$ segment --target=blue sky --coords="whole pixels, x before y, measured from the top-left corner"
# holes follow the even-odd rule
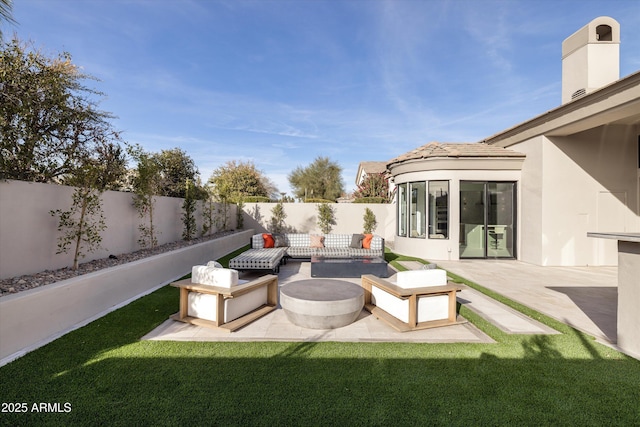
[[[283,191],[290,192],[287,176],[295,167],[306,166],[319,156],[327,156],[342,166],[345,188],[352,192],[359,161],[386,161],[428,142],[475,142],[561,105],[561,42],[597,16],[608,15],[621,22],[621,78],[640,69],[640,0],[549,0],[517,1],[449,0],[220,0],[15,0],[13,13],[18,25],[3,32],[9,37],[14,30],[21,40],[30,40],[51,56],[66,50],[84,71],[102,80],[90,85],[107,94],[100,107],[116,115],[115,128],[124,132],[124,139],[154,152],[179,146],[193,158],[205,181],[212,171],[229,160],[253,161]]]

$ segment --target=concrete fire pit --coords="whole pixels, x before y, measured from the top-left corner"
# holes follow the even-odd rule
[[[333,329],[349,325],[355,321],[363,308],[364,302],[364,292],[362,287],[346,281],[325,279],[313,279],[294,282],[282,287],[280,293],[280,303],[289,321],[298,326],[313,329]]]

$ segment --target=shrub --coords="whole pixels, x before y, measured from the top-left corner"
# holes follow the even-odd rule
[[[185,188],[185,195],[182,207],[183,208],[182,219],[184,227],[182,236],[184,240],[191,240],[196,233],[197,229],[195,216],[196,206],[196,201],[195,194],[196,189],[194,183],[189,179],[187,178]]]
[[[365,212],[363,218],[364,221],[363,228],[365,234],[372,234],[375,230],[377,227],[377,220],[372,210],[366,207]]]
[[[335,203],[335,201],[325,199],[317,198],[309,198],[305,200],[305,203],[319,203],[323,204],[330,203]]]
[[[357,198],[353,200],[353,203],[364,203],[379,204],[383,204],[388,203],[388,199],[381,197],[360,197],[362,198]]]
[[[281,233],[284,228],[284,221],[287,216],[283,206],[283,202],[280,202],[275,205],[271,211],[272,215],[270,221],[269,229],[273,233]]]
[[[269,197],[261,196],[247,196],[242,198],[243,203],[265,203],[272,202],[272,201]]]
[[[326,203],[322,203],[317,206],[318,214],[318,225],[323,234],[327,234],[331,232],[332,226],[336,224],[335,217],[335,213],[334,209],[330,204]]]
[[[236,209],[236,229],[243,229],[244,225],[243,208],[244,210],[244,201],[240,200],[237,204]]]

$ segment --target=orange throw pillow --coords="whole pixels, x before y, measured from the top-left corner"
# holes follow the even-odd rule
[[[264,242],[264,248],[274,248],[275,246],[275,241],[272,235],[270,234],[264,234],[262,235]]]
[[[373,238],[373,234],[365,234],[364,237],[362,244],[362,247],[365,249],[371,249],[371,242]]]

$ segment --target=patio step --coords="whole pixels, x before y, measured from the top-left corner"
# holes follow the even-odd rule
[[[504,332],[511,334],[558,334],[559,332],[483,294],[475,290],[463,285],[464,289],[458,293],[457,301],[487,320]],[[423,264],[416,261],[400,261],[399,264],[408,269],[414,270],[422,268]]]

